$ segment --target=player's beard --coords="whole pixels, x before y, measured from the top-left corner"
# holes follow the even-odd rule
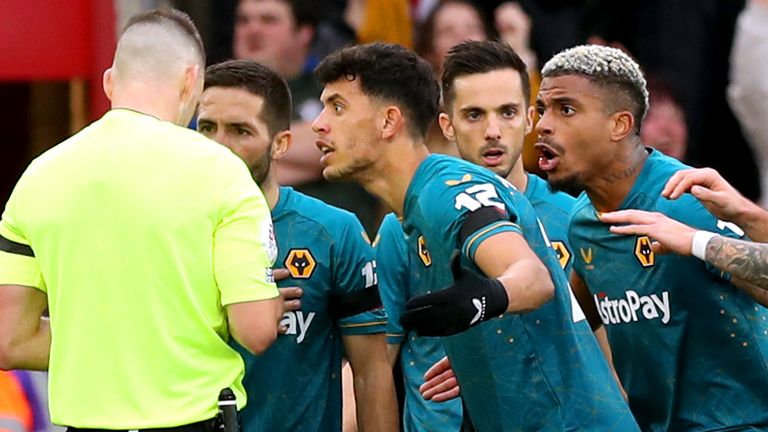
[[[367,170],[374,162],[367,158],[358,158],[351,161],[345,166],[329,170],[327,169],[323,170],[323,175],[326,180],[333,181],[338,181],[355,180],[358,174]]]
[[[564,177],[554,180],[547,177],[547,181],[550,191],[555,192],[564,192],[577,197],[581,192],[585,190],[585,184],[577,173],[573,173]]]
[[[269,174],[271,164],[272,144],[270,143],[269,147],[255,165],[251,167],[251,170],[253,178],[258,185],[262,185],[264,181]]]

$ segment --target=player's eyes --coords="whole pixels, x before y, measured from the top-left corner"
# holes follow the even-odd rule
[[[515,110],[507,110],[502,113],[502,114],[505,118],[509,119],[514,118],[516,114],[517,114]]]
[[[198,132],[205,134],[209,133],[213,131],[213,129],[212,125],[206,124],[198,124]]]
[[[339,113],[343,110],[343,106],[341,104],[335,103],[334,102],[333,106],[332,106],[335,113]]]
[[[567,106],[569,105],[563,105],[561,109],[561,113],[566,116],[570,116],[574,114],[576,112],[573,107]]]
[[[466,114],[465,117],[468,120],[473,121],[477,120],[481,118],[481,114],[475,111],[471,111]]]

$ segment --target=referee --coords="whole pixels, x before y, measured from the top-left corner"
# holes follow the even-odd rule
[[[240,355],[226,344],[230,334],[254,354],[264,351],[275,338],[282,308],[270,269],[276,253],[268,207],[244,163],[229,150],[186,128],[203,88],[204,52],[200,36],[188,16],[176,10],[150,11],[131,18],[120,37],[112,67],[105,72],[103,84],[113,108],[99,120],[34,160],[16,185],[0,222],[0,369],[50,369],[50,418],[73,431],[164,429],[187,432],[210,431],[220,389],[231,387],[241,408],[246,400],[241,381],[244,371]],[[50,313],[50,322],[41,318],[46,307]]]

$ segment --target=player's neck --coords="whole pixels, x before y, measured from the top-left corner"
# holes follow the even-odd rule
[[[370,193],[382,200],[385,204],[397,214],[402,216],[406,193],[416,171],[423,160],[430,154],[424,143],[416,143],[409,139],[392,144],[365,177],[359,180],[360,184]]]
[[[270,172],[265,178],[259,185],[264,195],[271,212],[277,204],[279,200],[279,186],[274,178],[275,178],[273,174],[270,169]]]
[[[627,144],[627,150],[614,159],[611,165],[605,170],[593,178],[586,186],[586,192],[597,211],[604,212],[617,210],[630,192],[636,181],[648,157],[648,153],[642,145]]]
[[[507,180],[513,184],[521,193],[525,193],[528,183],[528,178],[527,174],[524,169],[522,156],[521,158],[520,156],[510,172],[507,176]]]

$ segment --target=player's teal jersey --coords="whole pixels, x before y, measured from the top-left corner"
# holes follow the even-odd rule
[[[413,292],[420,283],[420,274],[422,265],[416,254],[409,251],[401,224],[394,214],[387,214],[383,220],[374,244],[378,267],[379,289],[382,302],[387,312],[387,344],[400,344],[400,360],[404,382],[405,398],[403,416],[403,424],[405,432],[432,432],[457,431],[461,428],[463,411],[460,398],[440,403],[424,400],[418,389],[423,382],[424,373],[435,363],[446,355],[439,338],[429,337],[417,337],[415,333],[406,334],[400,323],[400,318],[405,309],[405,303],[419,293]]]
[[[543,225],[552,245],[555,250],[561,266],[569,276],[573,261],[573,250],[568,246],[567,233],[570,214],[576,201],[575,198],[563,192],[555,192],[551,190],[545,181],[536,175],[527,173],[528,181],[524,195],[529,201]]]
[[[574,270],[589,287],[609,337],[615,367],[629,396],[630,405],[642,429],[646,431],[688,431],[741,430],[739,426],[753,425],[766,431],[768,421],[768,311],[728,282],[729,277],[695,258],[671,254],[661,256],[653,254],[648,237],[614,235],[609,232],[609,226],[600,222],[590,201],[583,194],[574,209],[569,236],[576,255]],[[652,151],[621,209],[636,209],[659,212],[688,225],[730,236],[738,236],[742,232],[731,224],[716,220],[693,196],[686,194],[671,202],[660,195],[670,176],[687,166],[657,151]]]
[[[237,346],[245,361],[245,375],[243,382],[248,395],[248,403],[240,415],[243,432],[276,431],[340,431],[342,409],[340,371],[343,350],[341,336],[385,332],[386,316],[382,308],[336,320],[330,316],[329,305],[336,297],[376,285],[375,263],[372,249],[361,225],[353,214],[331,206],[286,187],[281,187],[279,200],[272,212],[275,234],[279,252],[275,267],[285,267],[291,272],[291,278],[277,282],[278,287],[297,286],[302,288],[301,310],[284,314],[280,324],[287,327],[287,333],[278,337],[275,343],[262,355],[254,356],[241,347]]]
[[[482,323],[461,333],[441,339],[457,376],[472,424],[479,431],[634,431],[637,427],[586,321],[572,294],[556,256],[528,200],[507,181],[476,165],[447,156],[431,155],[420,164],[406,194],[403,225],[409,248],[419,259],[420,283],[413,288],[415,296],[445,288],[453,283],[449,263],[453,251],[460,249],[464,263],[479,272],[473,261],[477,248],[485,239],[503,232],[521,233],[531,248],[550,270],[555,286],[554,298],[535,311],[522,314],[508,314]],[[459,245],[460,231],[470,212],[484,207],[496,208],[506,219],[475,228]]]
[[[388,314],[387,331],[387,343],[401,345],[401,363],[405,385],[405,400],[403,418],[405,431],[458,431],[462,422],[462,407],[459,399],[441,403],[426,401],[418,390],[429,367],[446,355],[439,338],[418,337],[413,333],[406,335],[399,322],[400,317],[405,309],[405,304],[412,296],[410,287],[419,284],[419,258],[408,250],[402,226],[394,214],[389,214],[384,218],[374,243],[378,267],[379,285],[382,301]],[[573,254],[567,244],[567,222],[575,199],[564,193],[551,191],[544,180],[534,174],[528,174],[528,183],[524,194],[538,215],[564,269],[569,273]]]

